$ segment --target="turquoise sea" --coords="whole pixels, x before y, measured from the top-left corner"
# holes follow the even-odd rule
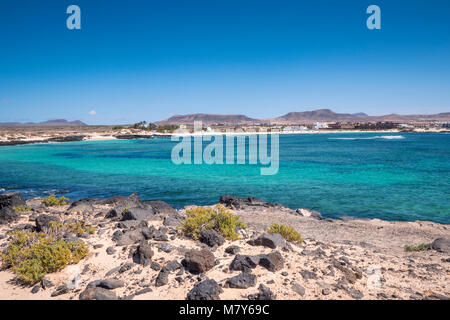
[[[280,135],[280,166],[278,174],[273,176],[260,176],[260,165],[174,165],[171,160],[171,150],[176,143],[169,139],[97,141],[0,147],[0,193],[13,190],[22,192],[25,197],[43,196],[54,193],[68,197],[72,200],[87,197],[105,197],[118,194],[125,195],[137,192],[143,200],[160,199],[178,208],[191,204],[216,204],[221,194],[228,193],[244,197],[250,195],[270,201],[282,203],[292,208],[309,208],[319,211],[326,217],[348,216],[394,220],[428,220],[450,224],[450,133],[352,133],[345,134]]]

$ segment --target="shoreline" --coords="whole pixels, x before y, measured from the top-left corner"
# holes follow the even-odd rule
[[[51,133],[47,135],[35,136],[10,136],[4,133],[0,138],[0,146],[11,146],[33,144],[58,143],[69,142],[94,141],[132,140],[137,139],[148,139],[161,138],[207,136],[221,135],[226,136],[257,135],[267,134],[268,135],[274,134],[283,135],[298,135],[321,134],[367,134],[371,133],[376,134],[386,134],[395,133],[399,134],[406,133],[450,133],[448,130],[416,130],[412,131],[392,130],[378,130],[374,131],[364,130],[315,130],[303,131],[281,132],[203,132],[169,133],[165,134],[151,133],[143,131],[139,132],[132,132],[128,130],[116,133],[84,133],[81,131],[63,135],[56,133]]]

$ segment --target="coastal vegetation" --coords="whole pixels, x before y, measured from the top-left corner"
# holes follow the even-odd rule
[[[236,228],[248,228],[244,223],[240,221],[238,216],[234,215],[223,206],[219,204],[216,209],[208,207],[197,207],[186,211],[187,218],[182,223],[181,230],[187,235],[191,236],[193,239],[198,240],[201,231],[213,229],[223,235],[227,240],[237,240],[240,234],[236,232]]]
[[[431,244],[423,243],[420,244],[416,246],[412,245],[405,245],[404,250],[407,252],[411,252],[422,251],[429,250],[431,248]]]
[[[32,210],[32,208],[28,206],[18,205],[20,206],[16,206],[12,208],[18,213],[27,212],[28,212]]]
[[[88,251],[86,244],[81,241],[67,241],[63,239],[57,239],[52,235],[48,235],[44,233],[33,233],[20,230],[15,230],[10,233],[11,239],[5,251],[1,256],[3,269],[10,268],[16,274],[19,281],[28,285],[33,285],[40,281],[46,274],[58,271],[70,264],[77,263],[87,255]]]
[[[50,227],[48,233],[57,235],[67,233],[67,232],[72,233],[78,236],[79,236],[85,233],[92,234],[95,232],[95,228],[87,225],[85,220],[69,220],[69,221],[62,223],[58,221],[52,221],[49,223]]]
[[[67,205],[69,201],[69,199],[63,196],[59,198],[56,197],[55,194],[53,194],[46,198],[44,198],[42,199],[42,203],[48,207],[55,206],[60,206]]]
[[[281,235],[285,240],[292,242],[299,243],[299,244],[303,242],[302,236],[301,235],[296,229],[289,225],[284,225],[276,223],[274,223],[268,228],[267,232],[270,233],[277,233]]]

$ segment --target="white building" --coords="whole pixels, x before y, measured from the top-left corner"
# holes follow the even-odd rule
[[[325,129],[329,128],[327,124],[325,123],[316,122],[313,126],[313,129],[316,130],[321,129]]]

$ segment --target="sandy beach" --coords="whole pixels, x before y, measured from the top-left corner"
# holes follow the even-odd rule
[[[323,299],[448,299],[450,295],[450,253],[448,243],[450,236],[450,226],[425,221],[405,222],[390,222],[377,219],[321,219],[320,215],[305,209],[296,211],[286,207],[255,199],[251,200],[234,198],[229,210],[248,225],[248,229],[242,232],[238,240],[225,242],[212,247],[183,235],[177,227],[185,217],[186,209],[176,211],[166,204],[152,202],[142,203],[135,195],[129,198],[87,199],[69,205],[57,207],[45,207],[38,198],[29,200],[25,203],[33,209],[29,212],[22,213],[18,220],[0,226],[0,246],[4,249],[8,241],[8,229],[32,230],[38,216],[48,215],[60,220],[83,219],[97,230],[91,235],[84,235],[81,239],[89,246],[89,254],[78,263],[44,277],[47,285],[25,286],[17,282],[14,274],[9,270],[0,270],[0,299],[78,299],[94,281],[112,279],[120,284],[107,292],[118,299],[184,300],[195,285],[207,279],[212,279],[221,287],[220,299],[248,299],[258,293],[258,286],[262,284],[271,290],[276,298],[284,300]],[[228,287],[229,279],[242,273],[229,269],[238,255],[245,257],[263,256],[279,251],[281,265],[272,271],[260,266],[255,267],[250,271],[256,281],[242,288]],[[275,222],[291,225],[301,232],[305,242],[299,244],[286,242],[256,246],[251,244],[251,240],[262,236],[269,225]],[[196,274],[182,264],[191,250],[206,250],[217,260],[204,273]],[[125,204],[150,209],[152,214],[141,220],[125,220],[111,217],[111,210],[122,208]],[[147,243],[152,251],[151,264],[141,264],[133,258],[139,246]],[[424,251],[410,252],[404,250],[405,245],[417,245],[421,243],[434,243],[436,239],[447,239],[447,245],[437,246]],[[153,230],[153,237],[146,240],[136,235],[147,230]],[[161,283],[161,275],[163,266],[173,268]],[[71,279],[78,279],[73,287],[64,289]],[[235,251],[229,251],[233,245]]]

